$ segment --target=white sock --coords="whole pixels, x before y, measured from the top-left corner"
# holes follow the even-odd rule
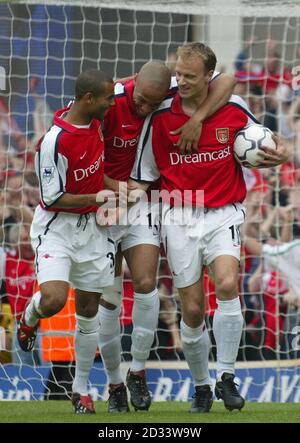
[[[182,345],[185,358],[187,362],[193,378],[195,386],[199,385],[211,385],[212,384],[210,379],[208,367],[209,354],[210,346],[210,342],[207,329],[204,321],[198,328],[192,328],[186,325],[182,319],[180,324]]]
[[[82,395],[88,395],[88,381],[91,368],[92,368],[96,352],[99,334],[99,317],[98,313],[95,317],[91,318],[84,317],[76,314],[76,317],[75,346],[76,363],[75,370],[75,376],[72,388],[73,391]]]
[[[123,382],[120,368],[121,358],[120,324],[119,319],[120,309],[119,307],[113,310],[110,310],[101,305],[99,307],[99,319],[100,323],[99,336],[99,346],[104,366],[105,367],[109,384],[118,384]]]
[[[157,288],[151,292],[146,294],[136,293],[134,295],[134,302],[132,314],[133,326],[131,352],[132,356],[131,371],[139,371],[145,369],[147,359],[148,359],[154,338],[154,334],[157,327],[160,303],[159,300]]]
[[[213,325],[213,331],[216,342],[217,352],[217,380],[220,380],[223,373],[226,372],[234,374],[234,367],[239,348],[244,320],[242,315],[239,297],[232,300],[223,301],[217,300],[218,307],[214,314]]]
[[[114,284],[111,286],[105,287],[103,291],[103,294],[101,298],[105,300],[107,302],[116,306],[117,307],[121,306],[122,295],[123,289],[123,276],[119,276],[114,278]]]
[[[26,325],[32,327],[36,325],[38,323],[39,319],[44,317],[44,316],[41,311],[40,304],[41,294],[38,290],[32,297],[25,311],[25,321]]]

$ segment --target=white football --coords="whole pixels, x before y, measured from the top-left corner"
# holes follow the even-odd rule
[[[276,145],[272,137],[273,134],[272,131],[262,125],[254,124],[247,126],[238,132],[235,138],[234,143],[233,151],[236,159],[242,166],[249,168],[260,167],[261,158],[258,153],[262,147],[266,147],[276,149]]]

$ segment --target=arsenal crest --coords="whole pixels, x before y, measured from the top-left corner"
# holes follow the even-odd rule
[[[229,128],[216,128],[216,137],[219,142],[225,144],[223,143],[227,143],[229,139]]]

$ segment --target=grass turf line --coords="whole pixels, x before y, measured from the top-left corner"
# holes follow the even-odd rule
[[[236,411],[230,412],[226,410],[222,402],[215,402],[209,414],[190,414],[188,411],[190,403],[180,402],[157,402],[153,403],[149,411],[145,412],[140,411],[134,412],[132,407],[130,413],[122,414],[108,414],[106,402],[95,402],[96,414],[88,415],[76,415],[70,402],[66,401],[0,401],[0,423],[116,423],[166,423],[170,424],[185,423],[300,423],[299,403],[247,403],[244,409],[240,412]]]

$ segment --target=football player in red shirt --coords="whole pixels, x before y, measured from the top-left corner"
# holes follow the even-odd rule
[[[159,313],[159,302],[156,281],[159,254],[160,234],[158,215],[153,207],[149,212],[146,205],[145,222],[128,224],[124,226],[115,226],[111,228],[111,235],[118,242],[131,272],[134,288],[132,351],[133,358],[127,378],[127,386],[130,392],[132,403],[135,409],[148,410],[151,400],[145,377],[145,366],[153,341]],[[144,65],[135,79],[115,85],[115,106],[109,109],[104,121],[103,133],[105,140],[105,184],[111,189],[119,191],[120,182],[125,184],[129,178],[135,159],[137,147],[145,118],[158,108],[165,96],[173,96],[177,89],[176,79],[172,77],[164,62],[153,61]],[[108,405],[109,412],[125,412],[129,410],[126,390],[120,370],[121,357],[119,316],[121,307],[122,279],[121,274],[122,256],[117,254],[115,285],[109,290],[105,290],[100,302],[100,325],[99,346],[108,377],[110,395]],[[215,79],[210,84],[210,92],[193,118],[173,128],[181,152],[191,151],[192,146],[196,147],[201,129],[202,121],[227,101],[234,86],[234,79],[229,76],[215,74]]]
[[[168,260],[181,300],[182,319],[181,324],[181,335],[183,350],[195,383],[196,391],[190,412],[209,412],[212,404],[212,390],[208,369],[209,339],[204,320],[204,301],[201,277],[203,265],[209,265],[214,275],[218,307],[215,313],[213,327],[217,348],[217,373],[216,396],[224,400],[225,406],[230,410],[243,408],[244,400],[237,391],[234,381],[234,366],[238,351],[242,331],[243,321],[237,287],[239,269],[240,247],[239,227],[244,221],[245,213],[242,203],[247,193],[241,167],[233,157],[233,142],[236,133],[250,121],[256,122],[243,100],[236,96],[204,122],[197,152],[183,156],[176,147],[177,137],[171,134],[173,130],[188,120],[200,106],[207,96],[209,84],[216,62],[216,56],[210,48],[200,43],[190,43],[179,48],[176,66],[176,75],[179,89],[175,97],[166,99],[155,113],[145,122],[132,175],[131,185],[145,190],[154,181],[160,177],[162,203],[162,236]],[[266,149],[262,159],[264,166],[274,166],[286,160],[287,154],[282,146],[278,146],[274,153]]]
[[[32,246],[36,253],[36,270],[40,291],[35,293],[22,315],[18,327],[18,338],[21,348],[25,351],[31,351],[35,340],[37,324],[40,318],[52,316],[61,310],[65,304],[69,290],[69,281],[75,288],[77,326],[75,336],[76,367],[72,401],[76,413],[95,413],[92,400],[87,390],[87,383],[90,369],[93,363],[97,346],[99,330],[99,318],[98,311],[100,295],[103,287],[112,285],[114,275],[114,243],[108,236],[107,229],[97,225],[95,216],[99,206],[97,195],[103,189],[104,175],[104,142],[100,123],[109,107],[114,104],[114,85],[112,79],[102,71],[90,70],[79,74],[75,86],[75,100],[71,107],[56,111],[53,126],[38,143],[36,157],[36,170],[39,180],[41,200],[35,212],[31,228]]]

